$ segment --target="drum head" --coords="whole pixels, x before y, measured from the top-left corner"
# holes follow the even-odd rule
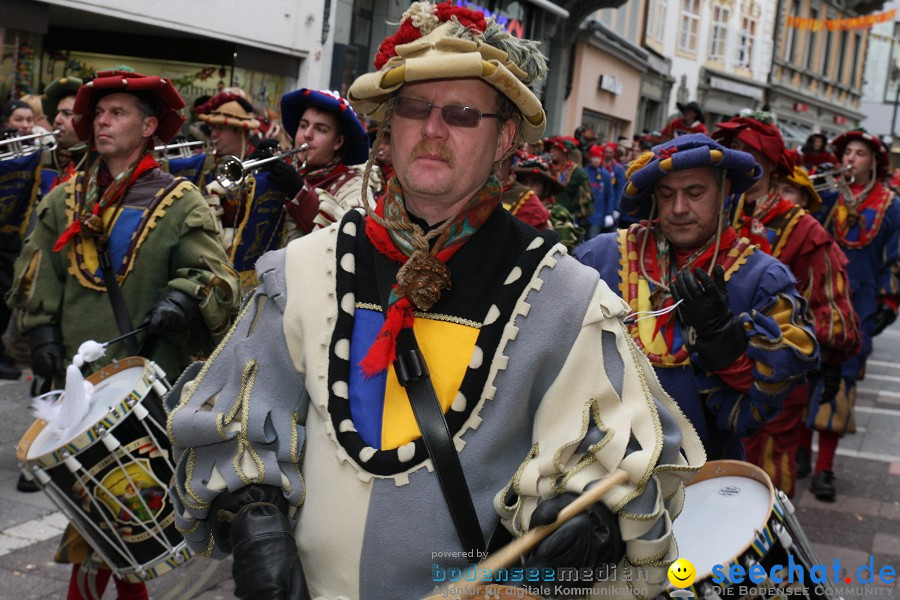
[[[135,389],[145,371],[145,366],[135,366],[120,370],[96,382],[92,376],[87,379],[93,382],[95,386],[87,414],[65,439],[57,431],[45,426],[37,435],[27,451],[26,459],[31,460],[56,450],[82,434],[106,415]]]
[[[772,510],[773,502],[773,491],[764,474],[752,465],[735,461],[710,461],[701,470],[692,484],[686,487],[683,511],[674,522],[673,529],[677,543],[679,556],[691,561],[695,567],[698,581],[708,576],[716,564],[726,564],[729,560],[742,553],[753,541],[757,531],[764,527]]]

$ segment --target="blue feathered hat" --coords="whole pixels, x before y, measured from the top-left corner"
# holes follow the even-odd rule
[[[731,194],[739,194],[745,192],[761,177],[762,170],[750,153],[730,149],[720,144],[705,134],[690,134],[677,137],[665,143],[655,146],[649,151],[644,153],[630,163],[626,174],[627,180],[621,199],[621,209],[625,212],[636,213],[650,196],[656,183],[673,172],[687,169],[707,167],[725,169],[731,184]]]
[[[292,140],[295,138],[302,115],[308,107],[313,106],[321,110],[335,113],[345,126],[345,146],[343,156],[344,164],[351,165],[364,163],[368,160],[369,148],[369,139],[365,129],[348,101],[335,92],[324,90],[314,90],[303,88],[284,95],[281,100],[282,124]]]

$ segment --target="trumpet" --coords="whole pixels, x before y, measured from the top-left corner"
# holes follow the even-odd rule
[[[852,177],[849,183],[846,179],[846,175],[854,169],[849,165],[844,166],[835,168],[810,175],[810,179],[813,183],[813,187],[817,192],[841,190],[843,186],[852,183]]]
[[[205,141],[191,141],[165,145],[155,146],[153,150],[158,157],[166,160],[184,158],[189,158],[193,154],[192,149],[197,147],[206,145]]]
[[[58,145],[58,141],[57,137],[60,133],[59,129],[49,132],[32,134],[4,139],[0,139],[0,147],[8,146],[8,149],[0,153],[0,161],[18,158],[40,151],[52,151],[56,149]],[[52,142],[49,146],[33,145],[25,143],[34,140],[46,137],[52,137]]]
[[[242,162],[236,157],[232,155],[225,156],[216,163],[215,170],[215,178],[226,190],[239,186],[247,175],[265,165],[290,156],[296,167],[296,155],[303,152],[304,160],[297,170],[305,168],[308,149],[308,145],[305,143],[300,146],[266,158],[249,160]]]

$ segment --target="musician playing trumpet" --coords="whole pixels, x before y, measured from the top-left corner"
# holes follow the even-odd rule
[[[244,292],[257,285],[254,270],[256,260],[266,251],[279,248],[284,244],[286,216],[282,206],[297,192],[294,180],[298,177],[295,170],[285,163],[277,166],[273,160],[266,170],[247,173],[237,185],[224,186],[216,180],[214,171],[208,172],[205,189],[207,200],[222,223],[222,243],[234,267],[240,275]],[[222,92],[200,107],[198,118],[209,125],[211,141],[214,147],[216,163],[226,159],[244,161],[264,159],[278,152],[277,141],[267,140],[254,147],[252,139],[261,124],[249,101],[237,93]]]
[[[289,217],[287,221],[287,239],[290,240],[340,220],[349,209],[362,206],[362,177],[360,171],[350,167],[365,163],[369,153],[369,139],[365,129],[347,100],[333,92],[325,90],[300,89],[285,95],[281,102],[283,125],[297,147],[306,143],[309,149],[303,171],[291,173],[276,163],[270,170],[283,182],[290,198],[285,207]],[[371,191],[367,189],[366,196],[370,204],[374,205]]]

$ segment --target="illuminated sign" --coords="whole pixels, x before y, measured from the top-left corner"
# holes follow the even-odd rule
[[[454,0],[454,5],[464,7],[473,10],[482,12],[486,18],[494,17],[498,23],[509,33],[519,38],[524,37],[524,23],[518,19],[508,17],[498,12],[496,13],[479,4],[472,2],[467,2],[463,0]]]

